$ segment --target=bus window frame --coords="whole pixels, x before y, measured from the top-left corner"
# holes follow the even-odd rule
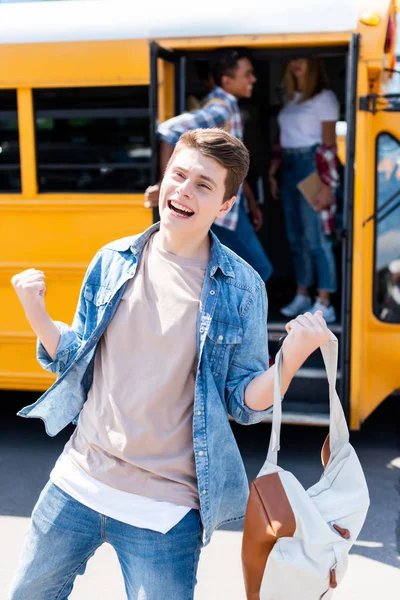
[[[343,237],[342,264],[342,282],[341,319],[342,330],[341,337],[342,350],[339,359],[339,363],[342,376],[340,383],[340,396],[347,421],[350,425],[352,418],[351,391],[352,380],[352,357],[353,301],[353,271],[354,249],[354,219],[355,185],[356,175],[354,167],[356,157],[358,84],[360,55],[360,34],[353,33],[349,42],[348,49],[346,77],[346,112],[345,119],[347,124],[346,139],[346,155],[344,175]]]
[[[128,192],[120,190],[72,190],[68,189],[62,190],[41,190],[39,183],[39,169],[54,170],[61,169],[65,171],[78,170],[84,168],[91,170],[111,167],[116,170],[129,168],[135,170],[146,168],[150,175],[151,180],[152,156],[148,159],[147,164],[119,163],[110,163],[106,162],[98,163],[43,163],[39,165],[38,160],[37,119],[42,118],[78,118],[83,116],[101,119],[118,115],[123,117],[144,118],[151,122],[151,114],[150,107],[144,108],[111,108],[89,109],[85,108],[79,109],[59,109],[43,108],[35,109],[35,91],[41,91],[48,88],[39,87],[31,87],[32,101],[32,120],[34,132],[36,190],[36,197],[43,197],[66,195],[70,197],[78,196],[90,199],[99,196],[103,198],[118,196],[124,198],[143,195],[145,190],[132,190]],[[116,87],[121,88],[150,87],[150,84],[137,84],[113,85],[82,85],[60,86],[50,89],[58,90],[89,89],[98,88],[102,89]],[[151,137],[149,146],[151,149]]]
[[[372,314],[379,322],[387,326],[400,326],[400,321],[399,323],[384,320],[380,316],[382,308],[379,311],[378,298],[377,255],[377,242],[378,238],[377,233],[377,227],[379,220],[379,208],[377,205],[379,180],[378,173],[378,156],[379,138],[384,135],[388,136],[398,143],[399,149],[400,152],[400,137],[396,138],[392,133],[386,130],[382,130],[376,135],[375,142],[374,161],[375,173],[374,196],[374,214],[373,255],[373,271],[372,294]],[[396,111],[393,110],[389,112],[400,112],[400,108]],[[398,203],[400,200],[400,194],[397,201]],[[396,197],[392,200],[396,203]],[[387,208],[390,209],[390,203]]]
[[[18,88],[14,87],[2,88],[1,91],[8,91],[15,92],[15,110],[5,109],[7,110],[0,110],[0,121],[6,120],[2,118],[5,117],[11,120],[16,120],[17,124],[18,157],[19,159],[18,166],[15,166],[7,164],[0,164],[0,171],[5,171],[10,170],[15,171],[19,171],[19,179],[20,181],[19,190],[10,190],[0,189],[0,197],[5,196],[12,195],[14,198],[22,196],[23,191],[22,172],[21,143],[21,138],[19,117],[18,94]]]
[[[159,142],[157,134],[157,128],[161,111],[160,90],[159,63],[161,61],[171,66],[173,70],[173,109],[175,116],[185,112],[186,70],[186,57],[184,52],[166,48],[153,40],[149,45],[150,74],[149,93],[150,125],[150,144],[152,151],[152,168],[151,172],[153,184],[162,178],[160,171],[159,148]],[[159,222],[159,212],[157,207],[152,209],[153,215],[153,223]],[[170,82],[165,81],[165,88]],[[165,72],[163,77],[169,77]]]

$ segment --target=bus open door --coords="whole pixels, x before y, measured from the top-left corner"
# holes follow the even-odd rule
[[[185,111],[185,97],[186,60],[184,55],[177,51],[166,48],[153,41],[150,45],[150,132],[152,152],[152,180],[155,182],[160,180],[161,176],[159,164],[159,152],[157,134],[157,124]],[[154,209],[154,222],[159,219],[158,209]]]

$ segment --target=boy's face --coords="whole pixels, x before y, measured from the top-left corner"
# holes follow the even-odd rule
[[[196,236],[206,236],[215,218],[226,216],[235,201],[235,197],[224,201],[226,170],[218,162],[211,158],[203,156],[201,152],[192,148],[183,148],[173,159],[166,170],[161,186],[159,204],[160,217],[163,226],[172,232],[190,233]]]
[[[256,78],[254,74],[254,68],[251,62],[248,58],[242,58],[238,60],[233,78],[225,74],[222,79],[222,85],[223,89],[238,98],[251,98],[255,81],[256,83]]]

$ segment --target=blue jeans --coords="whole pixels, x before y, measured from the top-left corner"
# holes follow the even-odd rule
[[[95,512],[72,498],[50,481],[43,490],[33,511],[31,525],[26,538],[19,568],[12,584],[10,600],[63,600],[69,598],[76,576],[84,573],[87,562],[104,542],[110,543],[116,551],[123,575],[128,600],[192,600],[196,581],[196,574],[202,542],[202,530],[199,511],[192,510],[173,528],[165,534],[128,525]]]
[[[326,290],[334,293],[337,289],[336,268],[332,241],[324,234],[320,214],[314,211],[297,188],[298,183],[316,170],[315,157],[316,147],[288,150],[284,150],[283,159],[281,185],[281,196],[285,219],[287,235],[292,255],[296,275],[297,285],[309,288],[316,283],[319,290]]]
[[[273,269],[271,264],[256,233],[253,228],[243,205],[243,201],[240,201],[239,214],[237,226],[235,231],[213,224],[212,229],[219,239],[221,243],[231,249],[253,267],[259,274],[265,283],[269,278]]]

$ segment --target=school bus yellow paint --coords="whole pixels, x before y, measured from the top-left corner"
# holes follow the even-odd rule
[[[24,151],[20,151],[21,169],[22,197],[27,198],[34,197],[37,193],[36,168],[36,160],[35,139],[33,113],[32,92],[31,88],[26,88],[20,87],[17,92],[18,117],[18,121],[20,136],[20,147]]]
[[[357,126],[358,130],[356,154],[357,158],[356,167],[354,217],[354,255],[352,313],[351,380],[351,425],[354,430],[367,418],[380,402],[398,388],[400,380],[398,366],[400,362],[400,325],[386,323],[378,319],[373,313],[372,307],[373,289],[374,241],[374,221],[364,223],[368,217],[373,214],[375,209],[374,196],[376,171],[375,156],[375,137],[382,131],[387,132],[399,137],[400,129],[400,113],[381,112],[374,115],[361,111],[358,116]],[[360,90],[361,94],[368,92]]]
[[[117,85],[147,85],[150,79],[148,42],[144,40],[105,40],[107,41],[63,42],[0,45],[0,88],[39,87],[63,87]],[[29,68],[26,67],[29,59]]]
[[[11,277],[16,273],[31,267],[43,270],[46,275],[47,298],[46,303],[49,313],[53,318],[71,323],[82,280],[88,263],[100,247],[113,240],[140,232],[152,223],[151,213],[143,207],[143,197],[138,195],[125,196],[117,195],[96,196],[80,195],[48,195],[44,198],[0,200],[0,210],[3,222],[7,222],[7,229],[2,227],[2,234],[5,238],[0,264],[0,292],[2,299],[2,310],[0,316],[0,388],[43,390],[55,379],[52,375],[44,373],[38,366],[35,359],[35,336],[30,333],[22,308],[15,301],[15,294],[10,283]],[[90,221],[90,237],[86,232]]]
[[[339,136],[338,134],[337,139],[338,156],[342,164],[345,165],[346,161],[346,143],[345,136]]]
[[[284,47],[289,48],[298,47],[327,46],[344,45],[349,43],[351,32],[346,31],[339,32],[292,34],[283,34],[263,36],[264,35],[244,36],[225,36],[193,38],[169,38],[160,40],[163,46],[176,49],[180,49],[203,50],[211,48],[232,47],[244,46],[251,48],[280,48]]]
[[[158,119],[160,123],[174,116],[174,66],[170,63],[159,59],[157,63],[159,83],[159,96]]]
[[[43,193],[38,192],[32,90],[43,88],[137,86],[150,85],[150,38],[142,39],[108,39],[93,41],[57,41],[26,43],[5,43],[0,45],[0,89],[17,89],[22,192],[18,194],[0,194],[1,253],[0,258],[0,296],[3,302],[0,317],[0,388],[35,390],[44,390],[54,378],[39,367],[35,359],[35,336],[30,330],[10,283],[13,274],[31,266],[45,270],[47,278],[49,314],[54,318],[71,322],[83,275],[90,259],[99,248],[110,240],[140,232],[152,223],[152,212],[143,208],[143,194]],[[356,126],[351,334],[350,425],[356,430],[382,400],[400,385],[400,326],[379,321],[372,311],[374,227],[373,222],[364,225],[364,221],[375,211],[375,138],[381,130],[400,136],[399,114],[385,113],[372,114],[357,109]],[[392,65],[393,55],[383,53],[389,15],[395,15],[396,2],[389,0],[366,0],[360,3],[360,14],[373,11],[380,15],[380,22],[373,26],[358,21],[355,28],[342,31],[326,31],[261,35],[233,35],[178,37],[165,37],[155,40],[163,47],[178,50],[205,50],[233,46],[244,46],[255,49],[300,48],[348,46],[353,33],[360,34],[357,86],[357,99],[372,92],[381,93],[385,67]],[[158,119],[162,121],[174,115],[174,66],[164,61],[158,61],[159,90]],[[339,140],[339,154],[345,162],[345,138]]]

